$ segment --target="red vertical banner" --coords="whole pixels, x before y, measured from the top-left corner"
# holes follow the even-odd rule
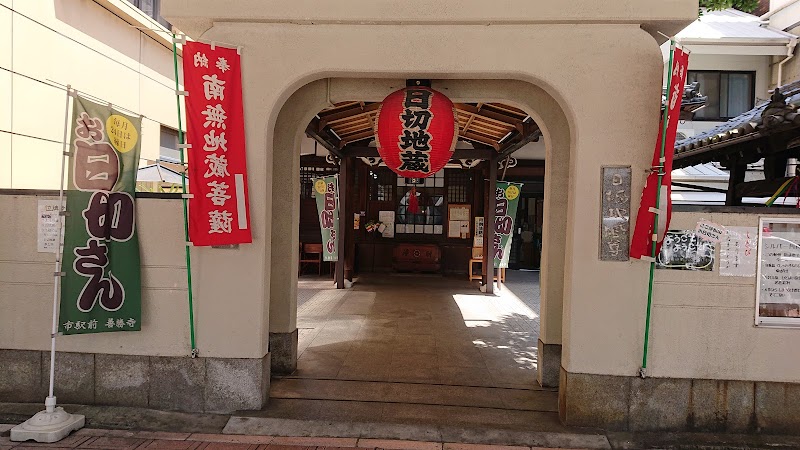
[[[688,60],[688,53],[677,47],[674,50],[671,78],[666,97],[667,123],[665,128],[662,120],[659,127],[659,131],[652,163],[653,170],[648,177],[643,191],[631,245],[630,256],[634,258],[650,257],[653,239],[653,216],[656,206],[656,198],[659,197],[658,210],[659,214],[658,233],[656,255],[660,251],[661,243],[669,225],[672,210],[671,195],[671,173],[673,165],[674,150],[682,98],[687,74]],[[660,192],[658,192],[658,168],[663,165],[663,175]],[[662,132],[667,128],[664,141],[663,162],[661,161],[662,147]]]
[[[237,50],[198,42],[187,42],[183,47],[184,89],[189,93],[186,97],[187,142],[190,146],[188,153],[188,168],[189,190],[193,195],[189,201],[189,239],[196,246],[226,245],[252,242],[249,212],[240,58]]]

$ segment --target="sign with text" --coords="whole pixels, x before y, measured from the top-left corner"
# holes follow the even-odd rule
[[[323,261],[338,261],[339,216],[338,179],[338,175],[332,175],[324,177],[312,179],[317,207],[318,211],[322,238],[323,256]]]
[[[522,184],[518,183],[500,182],[498,180],[495,192],[496,205],[495,208],[495,232],[494,241],[492,244],[492,253],[494,260],[494,268],[507,268],[512,244],[512,240],[514,229],[514,222],[516,215]]]
[[[37,251],[41,253],[58,253],[60,242],[60,229],[58,217],[59,215],[59,199],[43,199],[39,198],[37,205]]]
[[[64,246],[62,258],[64,275],[61,284],[61,303],[58,329],[65,334],[79,334],[118,331],[136,331],[141,329],[141,284],[139,244],[136,229],[136,216],[134,195],[140,150],[141,117],[133,117],[75,95],[73,104],[70,163],[67,191]]]
[[[720,242],[725,234],[725,227],[705,220],[700,220],[697,224],[695,231],[696,234],[702,239],[713,242]]]
[[[757,324],[780,324],[800,326],[800,219],[760,218],[758,257]]]
[[[629,261],[630,216],[631,186],[631,167],[603,166],[602,171],[602,185],[603,189],[601,201],[601,218],[600,249],[599,256],[601,261]]]
[[[197,246],[228,245],[252,242],[249,212],[240,57],[237,50],[198,42],[187,42],[183,48],[184,87],[188,94],[186,98],[187,124],[187,141],[190,146],[188,161],[189,183],[192,193],[189,203],[189,236],[192,243]]]
[[[714,243],[699,238],[694,230],[670,230],[666,234],[660,251],[656,258],[656,269],[663,269],[688,270],[695,271],[712,271],[714,262],[715,250]]]
[[[386,166],[402,177],[423,179],[436,173],[448,163],[453,154],[458,136],[458,124],[453,103],[446,95],[427,87],[418,86],[404,88],[389,95],[384,99],[378,111],[375,121],[375,136],[379,154]]]
[[[758,228],[754,227],[725,227],[725,233],[720,245],[719,272],[721,276],[754,277],[756,272]]]

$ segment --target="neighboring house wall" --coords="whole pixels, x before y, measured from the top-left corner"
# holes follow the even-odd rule
[[[756,104],[761,99],[769,98],[770,57],[757,55],[698,54],[691,53],[689,60],[689,70],[727,71],[740,71],[755,72],[755,84],[754,95]],[[679,131],[687,137],[706,131],[722,123],[722,121],[694,120],[679,123]],[[701,84],[700,89],[701,94],[708,95]],[[691,51],[691,46],[686,46]]]
[[[59,187],[64,120],[65,90],[52,85],[48,80],[62,84],[71,84],[74,88],[144,116],[141,130],[142,148],[141,157],[152,160],[159,156],[159,137],[161,124],[177,129],[171,40],[166,29],[124,0],[0,0],[0,126],[0,188],[28,188],[51,189]],[[160,32],[139,30],[133,26],[160,30]]]

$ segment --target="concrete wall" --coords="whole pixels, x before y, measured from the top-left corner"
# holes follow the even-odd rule
[[[77,335],[61,337],[58,341],[60,351],[138,355],[175,356],[188,355],[190,351],[186,273],[183,245],[182,209],[179,200],[138,199],[137,227],[140,239],[142,264],[142,332],[123,332],[100,335]],[[37,198],[43,198],[33,195],[0,195],[0,212],[15,219],[0,222],[0,309],[0,348],[27,350],[49,350],[53,291],[53,277],[55,253],[37,253]],[[203,334],[210,338],[214,333],[213,328],[205,329]],[[203,311],[198,299],[198,314]]]
[[[798,330],[754,327],[756,278],[722,277],[716,265],[712,272],[664,270],[656,271],[649,371],[655,377],[716,379],[721,380],[752,380],[800,383],[800,360],[787,356],[796,353],[800,345],[800,334]],[[701,218],[726,226],[758,226],[758,214],[702,213],[674,213],[670,229],[693,229]]]
[[[158,158],[160,124],[177,129],[172,50],[165,29],[124,0],[3,0],[0,4],[0,188],[35,189],[58,189],[61,160],[61,142],[63,138],[65,91],[50,84],[47,80],[71,85],[76,89],[144,116],[142,127],[142,158],[154,159]],[[132,26],[161,29],[160,33],[140,30]]]

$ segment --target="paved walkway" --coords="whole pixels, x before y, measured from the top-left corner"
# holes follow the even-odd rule
[[[345,438],[290,437],[186,433],[84,429],[78,431],[59,442],[51,444],[28,442],[19,443],[10,441],[7,435],[11,425],[0,424],[0,450],[14,450],[47,448],[54,449],[80,449],[103,450],[107,449],[146,450],[298,450],[356,448],[366,449],[409,450],[532,450],[532,447],[516,446],[493,446],[469,444],[392,440]],[[534,446],[533,450],[543,449]]]
[[[297,372],[292,375],[299,378],[402,382],[526,389],[535,388],[536,348],[539,329],[538,310],[538,273],[509,271],[510,289],[504,289],[499,297],[480,294],[476,283],[457,278],[421,275],[373,274],[361,276],[352,290],[333,290],[330,280],[300,279],[298,293],[299,360]],[[520,292],[526,298],[520,299],[514,292]]]

